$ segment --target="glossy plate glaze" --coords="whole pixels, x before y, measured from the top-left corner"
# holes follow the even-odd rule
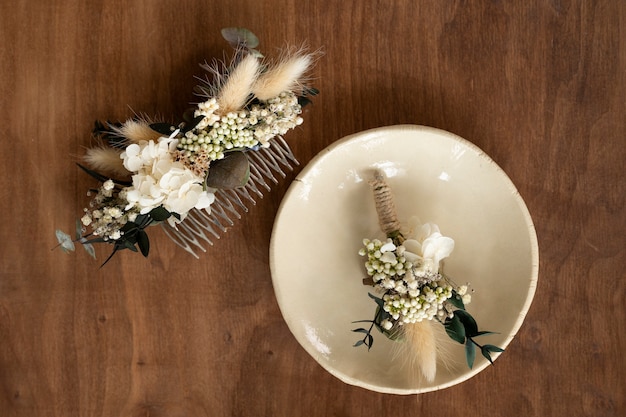
[[[486,368],[489,364],[479,353],[472,370],[465,365],[462,345],[451,342],[447,345],[448,366],[439,366],[435,380],[431,383],[421,380],[398,352],[399,342],[390,341],[376,331],[374,344],[370,352],[364,347],[352,347],[360,337],[351,331],[357,326],[352,321],[373,319],[375,304],[367,295],[373,288],[361,285],[365,275],[363,260],[357,253],[364,237],[381,237],[369,182],[374,169],[383,170],[393,191],[400,221],[417,215],[421,221],[437,223],[443,234],[456,240],[455,250],[445,264],[446,272],[458,283],[469,282],[475,291],[467,309],[476,319],[481,330],[497,331],[498,335],[481,336],[483,342],[506,348],[519,329],[528,310],[536,288],[538,271],[538,245],[533,223],[525,204],[510,179],[493,160],[473,144],[451,133],[432,128],[410,125],[401,125],[370,130],[341,139],[318,154],[293,181],[280,207],[274,226],[270,248],[270,263],[276,296],[287,325],[303,348],[326,370],[347,383],[383,393],[408,394],[427,392],[458,384]]]

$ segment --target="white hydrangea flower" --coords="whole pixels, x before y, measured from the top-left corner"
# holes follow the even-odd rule
[[[183,214],[194,208],[206,208],[212,203],[213,199],[208,198],[207,192],[203,190],[202,185],[197,182],[197,178],[188,170],[172,169],[162,177],[159,183],[163,193],[167,196],[163,205],[168,211]]]
[[[148,213],[153,209],[162,205],[167,210],[181,215],[181,221],[188,211],[194,208],[202,209],[210,206],[214,199],[213,190],[202,190],[203,179],[195,174],[182,163],[174,160],[172,154],[179,142],[172,137],[178,132],[174,132],[170,137],[161,137],[158,142],[151,141],[130,145],[122,155],[126,169],[136,168],[136,174],[132,176],[133,185],[125,190],[127,202],[126,211],[137,206],[142,214]]]
[[[136,172],[140,170],[144,165],[143,161],[141,157],[141,146],[138,144],[130,144],[120,156],[124,160],[123,164],[126,169],[131,172]]]
[[[403,242],[405,248],[404,257],[408,260],[416,265],[420,265],[418,272],[427,273],[425,272],[438,273],[441,260],[449,256],[454,248],[454,240],[441,234],[437,225],[430,223],[425,223],[417,232],[416,236]]]

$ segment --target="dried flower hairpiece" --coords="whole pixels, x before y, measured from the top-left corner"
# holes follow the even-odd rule
[[[173,229],[182,224],[193,209],[209,213],[219,191],[237,190],[249,183],[250,175],[259,177],[258,171],[268,167],[263,158],[275,158],[269,149],[275,140],[302,123],[301,109],[318,90],[305,86],[304,78],[314,61],[314,54],[292,49],[282,54],[278,62],[269,62],[255,49],[258,44],[256,36],[246,29],[230,28],[222,30],[222,35],[236,49],[231,64],[202,65],[211,76],[200,80],[195,93],[204,100],[185,113],[182,122],[175,124],[138,117],[122,123],[97,122],[93,133],[101,145],[87,150],[84,160],[87,166],[79,167],[102,183],[99,188],[88,193],[93,198],[78,222],[75,240],[59,229],[55,233],[63,251],[74,250],[74,242],[81,243],[94,258],[93,242],[113,244],[113,251],[105,263],[119,250],[128,249],[148,256],[149,242],[146,227],[167,221]],[[227,196],[227,205],[234,201],[242,206],[240,198]],[[261,157],[252,157],[253,153],[262,153]]]
[[[384,242],[378,239],[364,239],[359,254],[366,258],[365,266],[368,277],[362,281],[383,295],[368,294],[377,304],[374,320],[362,320],[354,323],[371,323],[369,328],[357,328],[352,331],[363,334],[363,339],[356,342],[355,346],[365,345],[370,349],[374,343],[371,331],[375,327],[391,340],[403,340],[409,343],[421,373],[428,381],[434,380],[436,372],[437,348],[433,326],[435,322],[442,324],[450,339],[465,345],[466,359],[469,368],[473,367],[477,347],[481,350],[482,355],[492,363],[491,352],[503,352],[501,348],[489,344],[481,345],[475,341],[475,337],[493,333],[486,331],[480,331],[473,317],[464,308],[471,300],[467,285],[456,285],[448,276],[444,275],[441,265],[442,260],[450,255],[454,248],[454,240],[442,235],[437,225],[430,223],[424,224],[414,230],[403,233],[396,213],[391,189],[380,172],[376,172],[371,184],[380,226],[387,238]]]

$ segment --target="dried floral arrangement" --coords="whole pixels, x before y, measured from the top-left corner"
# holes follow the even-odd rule
[[[477,323],[465,307],[472,301],[467,285],[458,285],[443,273],[442,261],[452,253],[455,243],[453,239],[442,235],[437,225],[431,223],[419,224],[413,218],[411,227],[403,231],[396,213],[392,192],[382,173],[376,172],[371,184],[380,226],[387,239],[364,239],[359,255],[366,258],[365,267],[368,277],[363,280],[364,285],[372,286],[380,295],[369,294],[377,306],[373,320],[360,320],[353,323],[370,323],[369,328],[357,328],[352,331],[363,335],[363,339],[357,341],[354,346],[366,346],[369,350],[373,344],[372,331],[374,327],[390,339],[408,343],[416,364],[424,378],[429,382],[434,380],[437,368],[437,341],[433,326],[442,324],[450,339],[464,345],[467,365],[473,367],[477,347],[488,361],[493,364],[491,353],[504,351],[500,347],[488,344],[481,345],[474,339],[479,336],[494,333],[489,331],[479,331]]]
[[[284,175],[279,165],[290,167],[288,162],[296,162],[282,136],[303,122],[302,109],[318,91],[306,85],[306,77],[315,60],[315,53],[307,53],[304,48],[285,48],[276,61],[267,60],[257,49],[258,39],[250,30],[239,28],[222,29],[222,35],[235,49],[230,63],[218,62],[201,66],[209,74],[199,80],[195,93],[202,100],[184,114],[180,123],[171,123],[142,116],[121,123],[97,122],[93,134],[99,144],[87,150],[79,167],[101,183],[100,188],[87,192],[92,198],[77,224],[75,238],[60,230],[55,231],[60,247],[65,251],[73,251],[77,241],[95,258],[94,243],[108,243],[114,248],[104,264],[119,250],[127,249],[148,256],[150,246],[146,227],[158,224],[165,225],[166,233],[177,243],[189,250],[189,242],[199,246],[197,237],[204,237],[203,229],[219,237],[214,230],[215,226],[225,230],[220,221],[232,224],[231,216],[240,217],[236,208],[247,210],[242,199],[252,201],[251,192],[259,194],[258,185],[270,190],[264,178],[274,180],[272,170]]]

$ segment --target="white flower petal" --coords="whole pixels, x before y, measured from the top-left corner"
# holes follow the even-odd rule
[[[384,252],[379,259],[383,262],[386,263],[391,263],[395,261],[396,260],[396,256],[391,252]]]
[[[382,253],[394,251],[396,248],[395,244],[392,242],[390,241],[381,246],[380,251]]]

